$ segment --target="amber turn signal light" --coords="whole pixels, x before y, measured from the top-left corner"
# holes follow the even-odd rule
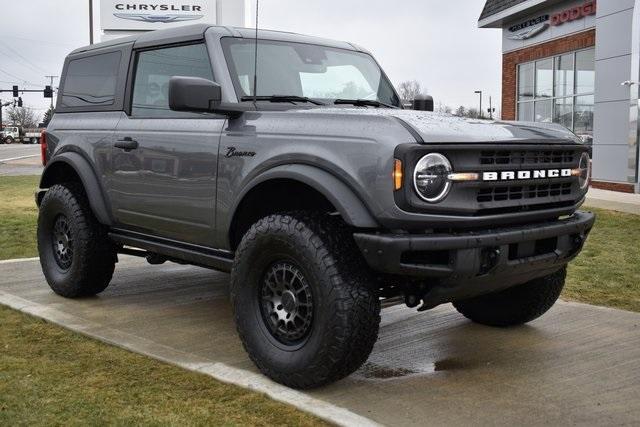
[[[403,176],[402,164],[401,160],[395,159],[394,164],[393,176],[394,184],[394,188],[395,190],[399,190],[402,188]]]

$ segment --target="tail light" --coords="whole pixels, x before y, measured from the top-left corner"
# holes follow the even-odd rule
[[[41,157],[42,165],[46,167],[47,161],[47,145],[46,134],[46,130],[41,131],[40,139]]]

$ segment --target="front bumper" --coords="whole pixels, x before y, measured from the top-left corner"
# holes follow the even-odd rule
[[[354,238],[368,264],[373,270],[394,275],[428,279],[429,287],[437,289],[435,297],[443,302],[499,290],[557,271],[565,265],[579,253],[595,221],[595,215],[589,212],[578,211],[568,218],[528,225],[444,234],[399,234],[355,233]]]

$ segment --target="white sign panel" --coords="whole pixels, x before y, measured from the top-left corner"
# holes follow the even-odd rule
[[[101,0],[100,17],[102,30],[110,31],[117,30],[121,31],[136,30],[154,30],[194,23],[203,23],[216,24],[216,0]]]

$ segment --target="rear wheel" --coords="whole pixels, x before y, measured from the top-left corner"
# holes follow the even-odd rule
[[[541,316],[553,306],[559,297],[564,286],[566,275],[566,266],[560,270],[554,273],[496,293],[492,293],[469,299],[455,302],[454,307],[462,314],[474,322],[486,325],[503,327],[524,324]]]
[[[237,250],[231,278],[231,296],[237,328],[243,344],[251,359],[263,373],[278,382],[294,388],[313,388],[338,380],[354,372],[368,357],[377,338],[380,316],[380,305],[366,266],[345,226],[337,220],[327,216],[305,213],[293,213],[266,217],[254,224],[244,237]]]
[[[83,188],[78,183],[66,183],[52,186],[46,193],[41,203],[37,231],[38,248],[42,270],[49,285],[54,292],[62,296],[71,298],[98,294],[107,287],[113,274],[117,257],[115,247],[108,239],[105,227],[97,221],[91,210]]]

